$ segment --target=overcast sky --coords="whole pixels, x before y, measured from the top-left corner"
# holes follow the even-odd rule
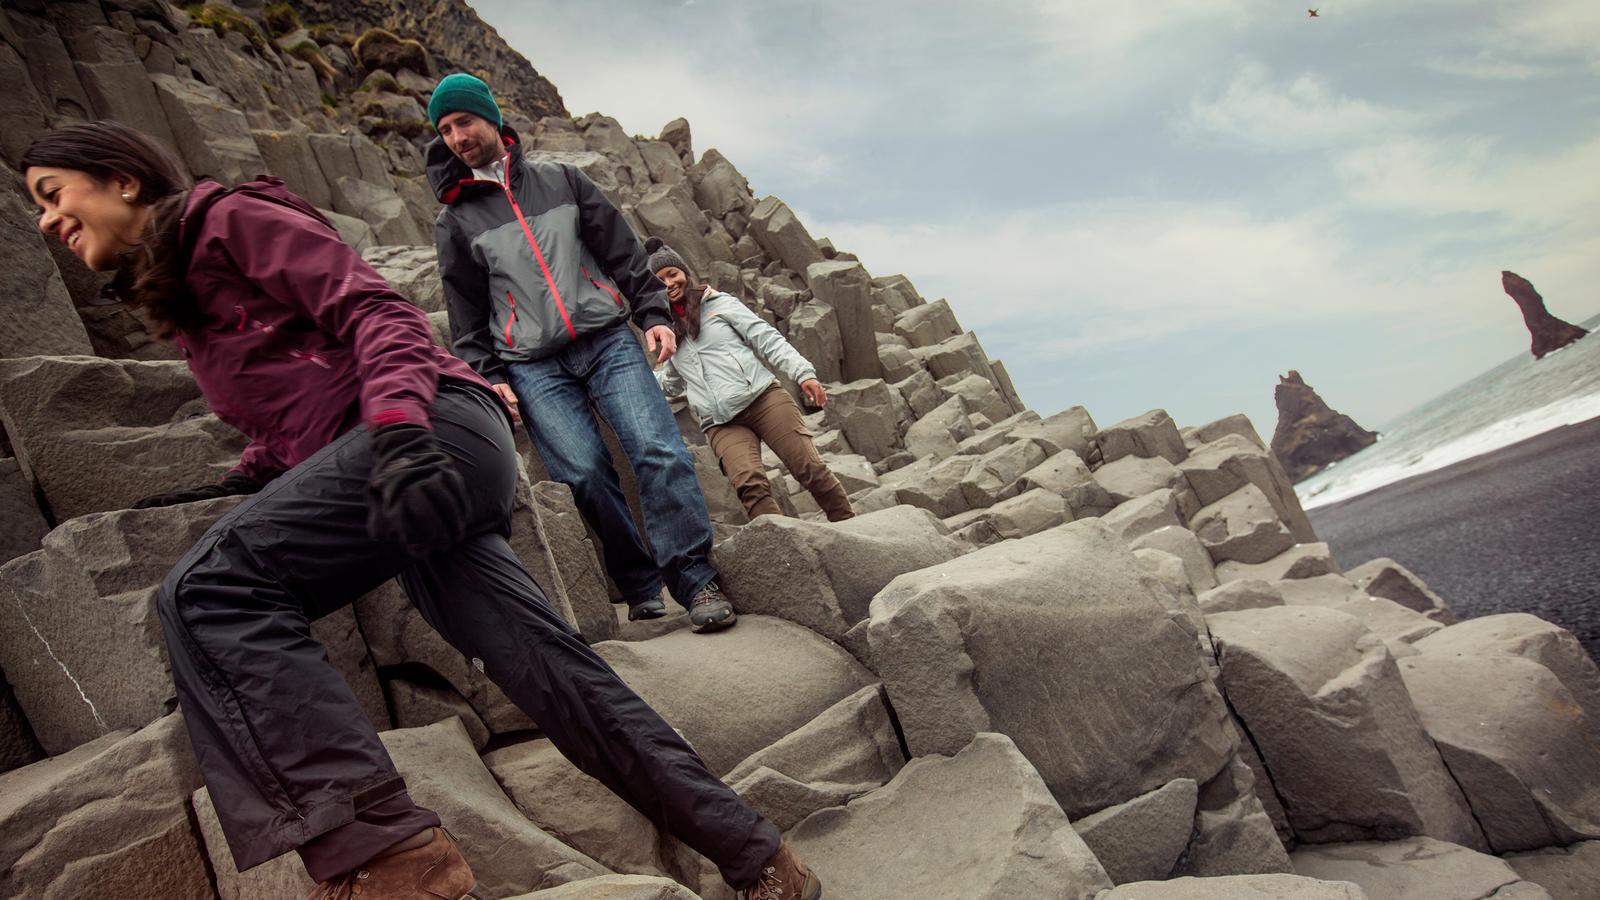
[[[874,276],[904,272],[927,298],[948,297],[962,325],[1007,365],[1026,404],[1045,415],[1082,403],[1102,425],[1161,406],[1186,426],[1242,410],[1270,437],[1276,376],[1294,367],[1333,406],[1374,428],[1529,347],[1528,335],[1498,276],[1508,268],[1534,281],[1553,313],[1575,323],[1600,313],[1600,0],[1326,1],[1315,20],[1294,0],[979,3],[932,0],[820,2],[470,0],[481,15],[558,87],[574,116],[597,110],[648,136],[679,115],[691,121],[696,153],[715,146],[744,173],[757,196],[781,196],[816,235],[858,254]]]

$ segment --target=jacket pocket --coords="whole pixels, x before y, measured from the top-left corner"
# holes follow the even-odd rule
[[[516,318],[516,303],[514,296],[509,289],[507,295],[509,306],[509,313],[504,331],[504,338],[508,347],[514,346],[513,332],[513,328]]]
[[[624,305],[619,292],[611,287],[594,278],[587,269],[586,267],[582,267],[581,271],[590,282],[612,297],[612,298],[620,308]]]

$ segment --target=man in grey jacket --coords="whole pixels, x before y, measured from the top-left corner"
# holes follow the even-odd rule
[[[677,350],[664,286],[649,269],[647,254],[619,212],[582,172],[567,164],[527,159],[484,82],[469,74],[452,74],[439,82],[429,102],[428,113],[439,133],[426,152],[429,181],[443,205],[434,232],[451,326],[452,350],[486,378],[521,417],[551,477],[572,487],[578,508],[600,539],[607,568],[630,607],[630,619],[654,618],[666,612],[659,595],[663,580],[674,599],[688,609],[694,631],[711,631],[734,624],[735,612],[721,592],[709,559],[712,534],[707,509],[687,451],[628,321],[645,332],[646,351],[662,363]],[[596,422],[595,411],[611,424],[638,480],[648,546],[638,532]]]

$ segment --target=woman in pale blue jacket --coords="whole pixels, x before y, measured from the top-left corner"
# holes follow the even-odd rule
[[[694,283],[683,259],[656,237],[646,242],[651,268],[667,287],[678,341],[678,352],[656,371],[656,377],[668,397],[684,395],[749,516],[780,513],[761,459],[761,444],[765,442],[801,484],[810,492],[831,522],[854,516],[846,491],[820,457],[796,403],[761,362],[768,363],[799,384],[808,401],[820,408],[826,405],[826,393],[813,368],[772,326],[757,316],[735,297]]]

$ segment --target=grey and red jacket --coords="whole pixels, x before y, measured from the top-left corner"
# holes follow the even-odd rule
[[[433,344],[431,326],[423,312],[396,292],[341,239],[331,224],[311,204],[286,189],[280,179],[263,177],[216,198],[223,186],[204,181],[192,191],[178,225],[178,247],[192,246],[185,283],[209,321],[204,329],[180,331],[176,340],[199,386],[218,417],[244,433],[250,440],[235,471],[264,482],[301,462],[359,421],[373,428],[397,423],[431,427],[429,411],[441,376],[484,384],[466,364]]]
[[[526,159],[514,130],[502,127],[507,183],[480,179],[436,137],[427,147],[427,171],[432,187],[444,207],[436,222],[435,237],[452,333],[452,350],[492,382],[505,382],[504,363],[545,358],[582,335],[617,326],[631,318],[641,329],[672,324],[665,288],[650,270],[647,253],[620,213],[586,175],[570,164]]]

